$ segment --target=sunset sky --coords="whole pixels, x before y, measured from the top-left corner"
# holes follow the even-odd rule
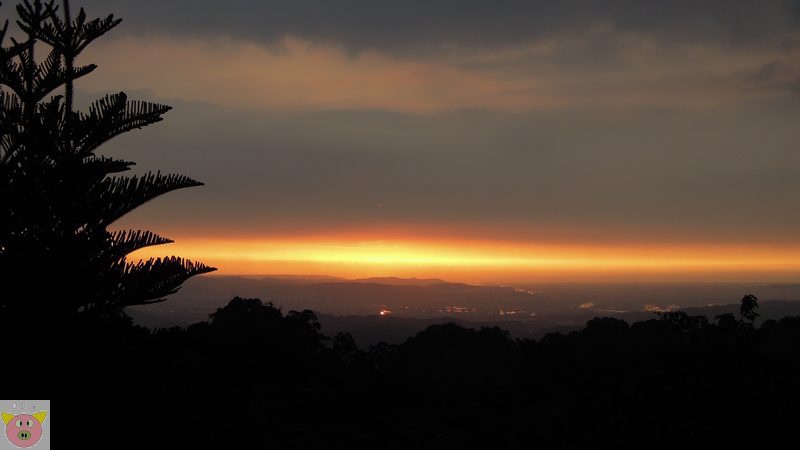
[[[176,192],[151,202],[115,225],[150,229],[178,241],[139,255],[179,254],[218,266],[220,274],[295,274],[431,276],[476,282],[539,281],[797,281],[800,269],[800,2],[796,0],[643,1],[383,0],[305,1],[89,0],[78,2],[92,15],[114,13],[125,20],[111,36],[91,46],[82,63],[96,62],[100,69],[79,84],[84,99],[124,89],[130,96],[174,105],[164,122],[107,144],[105,153],[137,161],[137,169],[184,173],[207,183],[205,187]]]

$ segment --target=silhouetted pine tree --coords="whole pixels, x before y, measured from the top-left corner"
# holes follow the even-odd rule
[[[18,26],[27,37],[21,41],[11,38],[7,47],[8,20],[0,31],[0,311],[8,315],[25,312],[46,313],[62,315],[85,311],[113,311],[126,306],[158,302],[178,290],[183,282],[192,276],[216,269],[173,256],[129,263],[125,256],[140,248],[172,242],[148,231],[108,231],[108,227],[125,214],[152,199],[173,190],[203,185],[197,181],[182,175],[151,173],[141,176],[109,176],[129,169],[135,163],[96,155],[97,148],[117,135],[161,121],[169,106],[138,101],[128,101],[124,93],[109,95],[94,102],[86,113],[73,109],[73,81],[94,71],[95,65],[78,66],[75,61],[87,46],[121,23],[112,16],[89,20],[82,9],[72,18],[68,0],[57,6],[54,1],[26,0],[17,6]],[[53,93],[63,88],[63,96]],[[44,48],[43,58],[36,52]]]

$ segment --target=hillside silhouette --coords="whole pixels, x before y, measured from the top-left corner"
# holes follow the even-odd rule
[[[182,447],[311,448],[510,448],[570,448],[611,445],[622,448],[662,448],[691,445],[758,446],[794,436],[799,400],[796,375],[800,365],[800,316],[767,321],[757,327],[737,309],[713,319],[679,312],[663,313],[633,324],[614,318],[593,318],[579,331],[549,334],[541,339],[514,339],[498,326],[472,329],[453,324],[433,325],[398,345],[379,344],[359,349],[348,334],[325,336],[313,311],[284,313],[272,304],[253,299],[236,298],[205,321],[183,328],[149,330],[133,325],[129,319],[103,320],[82,328],[82,334],[104,336],[103,340],[87,339],[83,344],[87,355],[102,354],[107,357],[77,361],[91,374],[94,369],[116,375],[97,386],[107,402],[119,402],[132,420],[156,406],[182,432],[173,435],[162,429],[149,430],[146,435],[132,434],[128,443],[145,445],[155,437]],[[116,419],[106,425],[109,433],[130,433],[132,424]]]

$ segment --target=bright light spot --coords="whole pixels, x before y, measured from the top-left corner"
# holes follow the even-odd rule
[[[665,308],[654,304],[646,304],[643,309],[643,311],[648,312],[670,312],[676,305],[671,305]]]

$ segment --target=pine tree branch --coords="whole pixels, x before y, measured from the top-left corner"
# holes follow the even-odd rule
[[[0,135],[6,134],[21,124],[22,116],[22,105],[18,96],[6,92],[0,87]]]
[[[80,53],[92,42],[120,24],[123,19],[115,19],[112,14],[103,19],[95,19],[89,22],[85,23],[85,13],[82,7],[79,16],[83,18],[77,29],[79,30],[76,37],[76,52]]]
[[[18,139],[10,133],[5,133],[0,136],[0,164],[6,165],[8,162],[19,149],[20,147]]]
[[[76,152],[83,154],[89,154],[101,145],[119,135],[132,130],[141,128],[163,120],[162,116],[172,108],[168,106],[160,104],[138,101],[127,101],[127,97],[123,92],[98,99],[90,108],[88,114],[79,114],[79,120],[75,122],[76,134]]]
[[[91,155],[83,160],[83,166],[87,171],[90,176],[101,179],[110,174],[114,173],[118,173],[130,170],[131,166],[135,165],[135,163],[130,161],[102,156]]]
[[[64,37],[65,26],[64,22],[57,13],[58,6],[50,5],[47,10],[47,18],[50,20],[42,22],[38,28],[34,29],[28,26],[26,30],[21,24],[20,28],[29,33],[34,33],[38,39],[53,47],[58,49],[63,52],[69,46]]]
[[[43,62],[38,65],[34,76],[37,84],[40,85],[51,78],[63,70],[61,63],[63,55],[58,49],[53,48]]]
[[[33,43],[19,43],[12,40],[12,47],[0,48],[0,85],[4,85],[8,87],[21,99],[26,98],[25,79],[23,68],[15,59],[21,58]]]
[[[93,213],[97,215],[95,219],[98,225],[107,226],[139,206],[156,197],[175,190],[189,187],[202,186],[201,182],[185,176],[175,174],[163,175],[159,172],[155,174],[149,172],[143,176],[123,177],[110,177],[95,185],[89,195],[89,204]]]
[[[22,105],[18,96],[5,91],[0,86],[0,107],[2,107],[2,110],[0,110],[0,114],[9,113],[10,111],[19,110],[21,113]]]
[[[10,60],[11,59],[16,58],[32,44],[26,41],[21,43],[16,41],[13,37],[10,40],[11,45],[7,47],[0,48],[0,61]]]
[[[28,0],[23,0],[16,8],[21,23],[28,24],[33,24],[44,21],[48,16],[51,10],[57,10],[58,7],[54,4],[55,0],[43,2],[40,0],[36,0],[32,3]]]
[[[47,58],[42,63],[38,65],[34,78],[31,93],[36,101],[40,101],[54,90],[61,86],[66,84],[71,80],[77,79],[89,74],[97,68],[95,64],[79,67],[73,67],[71,73],[68,67],[63,66],[61,62],[64,56],[58,49],[53,48]]]
[[[62,18],[57,14],[58,6],[53,7],[46,7],[46,14],[49,21],[42,23],[34,32],[35,36],[52,47],[58,48],[65,53],[77,57],[88,45],[120,24],[123,19],[115,19],[113,15],[102,18],[96,18],[87,22],[87,15],[82,7],[77,17],[73,20],[69,17]],[[66,7],[64,14],[68,14]]]
[[[111,174],[119,173],[129,171],[135,163],[130,161],[102,156],[91,155],[91,156],[83,158],[75,156],[81,160],[75,169],[77,175],[81,181],[83,191],[90,191],[97,184],[103,182],[104,179]]]
[[[111,233],[110,240],[112,244],[109,250],[109,255],[112,261],[116,261],[137,250],[148,247],[173,243],[173,240],[163,237],[149,231],[135,230],[121,230]]]
[[[141,261],[137,263],[127,263],[123,272],[118,291],[115,296],[115,302],[117,307],[152,304],[164,301],[166,296],[176,293],[180,288],[183,282],[194,276],[214,271],[217,269],[185,259],[172,256],[156,259],[152,258],[146,261]]]
[[[34,98],[33,91],[34,75],[38,66],[36,62],[35,53],[36,34],[42,23],[45,21],[48,14],[48,9],[52,8],[53,0],[48,3],[44,3],[39,0],[35,0],[32,5],[29,0],[24,0],[23,3],[17,5],[17,11],[20,18],[17,22],[20,28],[27,33],[28,37],[27,43],[29,44],[28,48],[18,56],[24,77],[25,83],[25,88],[22,92],[18,92],[25,105],[26,112],[32,114],[35,107],[35,103],[39,100]]]
[[[5,164],[8,162],[20,147],[22,118],[23,114],[22,105],[18,97],[15,95],[7,93],[0,89],[0,163]]]

